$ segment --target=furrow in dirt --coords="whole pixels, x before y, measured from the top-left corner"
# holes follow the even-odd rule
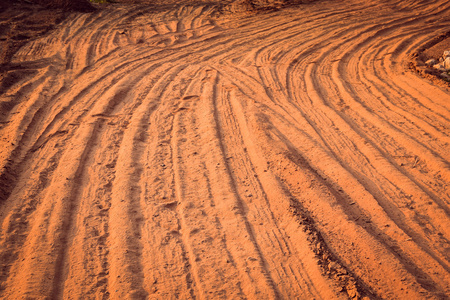
[[[344,3],[324,0],[296,5],[276,5],[264,11],[258,1],[162,3],[106,4],[93,13],[71,15],[54,30],[25,44],[12,58],[5,71],[7,81],[0,94],[0,298],[22,298],[245,299],[363,299],[446,299],[450,293],[449,258],[449,134],[449,90],[418,77],[407,67],[415,51],[430,40],[448,30],[450,5],[444,1],[352,1]]]

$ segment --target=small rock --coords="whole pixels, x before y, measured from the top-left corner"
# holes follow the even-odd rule
[[[322,247],[321,243],[319,241],[316,245],[316,250],[320,252]]]
[[[445,80],[450,81],[450,75],[448,73],[444,72],[440,74],[440,77]]]
[[[430,67],[431,67],[437,64],[438,62],[434,59],[430,59],[426,61],[425,64]]]
[[[348,296],[352,299],[354,298],[358,298],[360,297],[359,292],[358,293],[356,286],[352,283],[348,283],[346,287]]]
[[[341,266],[335,262],[330,262],[328,265],[328,270],[336,270]]]
[[[447,58],[445,59],[443,65],[446,70],[450,70],[450,56],[449,57],[445,57]]]
[[[340,275],[346,275],[348,274],[347,270],[343,269],[345,268],[340,267],[336,269],[337,273]]]
[[[433,69],[434,68],[440,71],[446,71],[446,70],[443,65],[442,63],[438,63],[438,64],[433,65]]]
[[[449,57],[450,57],[450,50],[447,50],[443,52],[443,56],[444,58]]]

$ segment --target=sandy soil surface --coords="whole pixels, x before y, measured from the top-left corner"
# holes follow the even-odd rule
[[[447,299],[450,295],[450,167],[450,90],[421,77],[408,67],[413,53],[450,28],[450,1],[347,0],[314,2],[268,10],[244,1],[217,4],[191,1],[143,4],[109,4],[94,13],[74,13],[45,36],[29,41],[15,53],[4,72],[7,79],[0,92],[0,299],[338,299]]]

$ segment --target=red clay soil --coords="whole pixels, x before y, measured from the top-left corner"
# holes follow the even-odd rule
[[[302,2],[284,1],[123,1],[102,5],[93,13],[70,13],[25,6],[10,13],[0,12],[1,42],[24,41],[4,53],[0,94],[0,299],[448,299],[450,295],[450,89],[420,76],[410,68],[411,58],[422,59],[440,46],[434,38],[446,35],[450,26],[450,1],[366,0]],[[20,11],[34,10],[30,18]]]

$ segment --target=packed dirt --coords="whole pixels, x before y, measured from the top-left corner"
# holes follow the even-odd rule
[[[27,39],[4,57],[0,95],[0,293],[1,299],[448,299],[450,295],[450,88],[422,77],[410,67],[414,57],[430,55],[433,38],[446,35],[450,27],[450,2],[445,0],[425,1],[408,0],[288,1],[122,1],[98,6],[96,12],[63,14],[50,20],[50,27]]]

